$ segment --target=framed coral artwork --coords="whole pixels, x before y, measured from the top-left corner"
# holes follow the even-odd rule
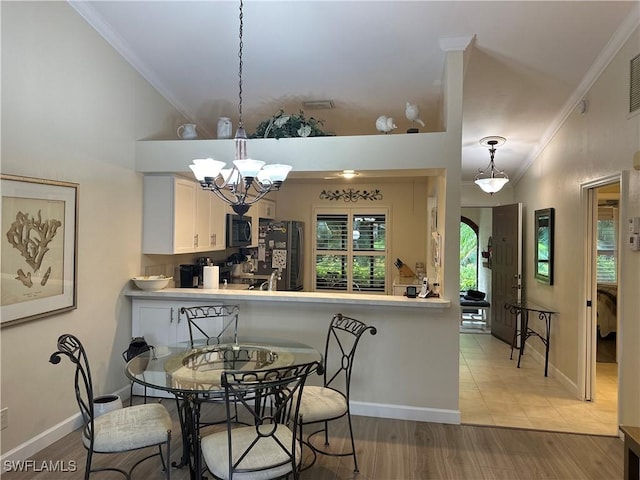
[[[2,174],[0,178],[1,184],[1,223],[2,229],[0,259],[1,276],[0,281],[0,327],[4,327],[75,309],[77,300],[77,240],[78,184]]]

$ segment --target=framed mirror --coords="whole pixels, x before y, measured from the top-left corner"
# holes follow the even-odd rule
[[[535,236],[534,241],[535,248],[534,263],[535,271],[534,276],[539,282],[550,285],[553,285],[554,232],[554,208],[547,208],[549,209],[536,210],[534,216],[535,221],[534,226],[534,232]]]

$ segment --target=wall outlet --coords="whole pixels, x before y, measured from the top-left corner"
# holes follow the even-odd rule
[[[7,407],[0,409],[0,430],[5,430],[8,426],[8,407]]]

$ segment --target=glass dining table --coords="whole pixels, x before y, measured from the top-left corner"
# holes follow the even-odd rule
[[[223,400],[226,392],[221,384],[221,375],[223,371],[240,370],[260,370],[312,363],[317,363],[319,374],[322,354],[312,346],[288,340],[265,338],[239,338],[237,342],[193,346],[188,342],[180,344],[156,346],[151,350],[132,359],[126,364],[125,373],[130,380],[144,386],[174,394],[177,402],[181,428],[183,449],[181,461],[172,465],[177,469],[189,465],[192,479],[201,478],[202,468],[199,449],[200,421],[200,405],[205,401],[218,399]]]

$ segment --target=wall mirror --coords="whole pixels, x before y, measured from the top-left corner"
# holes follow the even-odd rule
[[[535,256],[534,260],[535,270],[535,277],[539,282],[551,285],[553,284],[553,263],[554,223],[554,208],[547,208],[549,209],[536,210],[534,215],[535,221],[534,231],[535,235],[534,243],[535,247]]]

